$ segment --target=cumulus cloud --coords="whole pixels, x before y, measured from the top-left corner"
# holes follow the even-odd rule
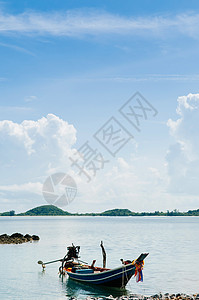
[[[186,96],[182,96],[178,98],[178,104],[176,112],[179,116],[178,120],[173,120],[169,119],[167,123],[170,130],[170,133],[176,142],[172,145],[171,145],[167,155],[167,162],[168,172],[170,180],[169,189],[172,192],[192,194],[198,194],[199,190],[198,180],[199,178],[199,113],[199,94],[189,94]]]
[[[81,181],[78,182],[78,196],[75,201],[70,204],[70,211],[76,211],[87,212],[98,211],[100,212],[107,209],[120,208],[128,208],[134,211],[148,211],[160,209],[166,210],[171,205],[165,201],[166,195],[163,195],[164,191],[162,187],[164,183],[163,177],[154,166],[153,168],[151,162],[147,157],[145,157],[133,154],[127,160],[123,157],[119,157],[110,163],[104,170],[99,172],[95,179],[92,180],[89,184],[85,184]],[[77,183],[76,176],[75,178]]]
[[[42,199],[42,193],[41,188],[46,176],[55,172],[66,171],[67,173],[69,164],[68,156],[72,155],[73,151],[73,147],[76,141],[76,130],[73,125],[71,125],[57,116],[49,113],[46,117],[43,117],[36,121],[30,120],[25,120],[21,123],[16,123],[9,120],[0,121],[0,165],[1,169],[0,180],[0,192],[2,192],[5,199],[8,195],[8,199],[16,199],[20,195],[22,196],[30,194],[40,195],[40,199]]]
[[[63,155],[69,154],[71,150],[71,146],[76,142],[76,131],[73,125],[69,125],[67,122],[52,114],[48,114],[47,117],[43,117],[36,121],[29,120],[25,120],[20,124],[12,122],[8,120],[0,121],[0,134],[1,138],[5,139],[9,139],[12,143],[19,143],[26,151],[29,156],[37,152],[44,152],[48,153],[53,154],[53,149],[55,152],[55,148]]]
[[[77,37],[87,35],[111,34],[130,35],[149,35],[163,37],[168,33],[170,37],[176,32],[194,38],[198,38],[199,18],[199,14],[181,14],[173,16],[136,17],[131,16],[129,17],[111,14],[103,11],[87,10],[69,10],[65,12],[51,12],[47,13],[35,12],[26,12],[14,15],[2,12],[0,14],[0,33],[13,33],[42,35],[63,36],[68,36]]]
[[[168,174],[164,168],[164,161],[152,162],[148,156],[139,156],[139,148],[127,159],[120,157],[112,161],[102,170],[98,173],[91,183],[87,183],[71,167],[71,163],[67,158],[77,151],[73,148],[76,141],[76,131],[74,126],[54,115],[50,114],[35,121],[26,120],[21,123],[17,123],[8,120],[0,121],[0,165],[1,169],[0,180],[1,205],[17,210],[15,205],[19,205],[18,212],[38,205],[45,204],[45,201],[40,193],[42,185],[46,178],[56,172],[63,172],[68,173],[75,179],[78,189],[78,194],[75,200],[70,204],[69,211],[89,212],[115,208],[128,208],[134,211],[164,210],[177,208],[188,209],[196,206],[199,189],[198,185],[199,171],[199,94],[191,94],[178,98],[177,112],[178,120],[168,120],[167,124],[174,142],[170,147],[166,158]],[[180,196],[175,198],[176,192]],[[167,179],[169,174],[169,184]]]

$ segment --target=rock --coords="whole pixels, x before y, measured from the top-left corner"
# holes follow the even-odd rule
[[[35,241],[40,239],[39,236],[35,235],[32,235],[32,240]]]
[[[8,235],[6,234],[2,234],[1,236],[0,234],[0,239],[4,238],[8,238]]]
[[[186,300],[195,300],[197,297],[199,300],[199,295],[197,294],[192,295],[180,294],[181,293],[175,294],[171,294],[167,293],[163,295],[161,293],[159,294],[160,295],[156,294],[152,296],[148,296],[136,294],[125,295],[118,297],[115,298],[111,295],[107,297],[104,296],[96,297],[87,296],[86,300],[144,300],[149,299],[147,300],[158,299],[177,299],[182,298]],[[72,297],[68,300],[75,300],[78,298]]]
[[[132,300],[137,300],[142,298],[141,295],[135,294],[130,294],[129,299]]]
[[[28,241],[32,240],[32,236],[28,234],[24,235],[24,238],[28,240]]]
[[[0,244],[20,244],[34,240],[38,240],[37,241],[40,239],[39,236],[35,235],[31,236],[32,235],[26,234],[24,237],[23,234],[19,233],[13,233],[13,234],[9,236],[10,235],[4,234],[0,235]]]
[[[14,233],[9,237],[12,238],[23,238],[23,235],[20,233]]]

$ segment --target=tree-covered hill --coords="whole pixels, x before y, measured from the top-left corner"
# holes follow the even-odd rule
[[[53,205],[44,205],[32,209],[25,212],[26,213],[15,214],[14,210],[7,212],[0,213],[0,216],[172,216],[199,216],[199,209],[195,210],[190,210],[186,212],[180,212],[176,209],[172,211],[162,212],[163,211],[147,212],[133,212],[128,209],[114,209],[105,211],[101,213],[70,213],[59,208]]]
[[[104,216],[129,216],[136,215],[128,209],[114,209],[112,210],[108,210],[99,214],[99,215]]]
[[[0,212],[0,216],[14,216],[15,215],[15,211],[13,210],[10,211],[1,213]]]
[[[19,214],[17,215],[20,216],[62,216],[69,215],[71,214],[53,205],[42,205],[44,206],[40,206],[27,211],[27,212]]]
[[[199,216],[199,209],[195,210],[189,210],[187,213],[187,215],[195,216]]]

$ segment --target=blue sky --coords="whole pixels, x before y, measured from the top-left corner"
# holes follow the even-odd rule
[[[198,125],[197,118],[199,95],[198,97],[199,25],[199,1],[100,1],[0,1],[0,152],[1,156],[0,195],[0,211],[13,209],[20,211],[46,203],[42,196],[41,189],[45,178],[55,172],[68,172],[76,179],[78,187],[77,197],[66,209],[70,211],[100,211],[116,207],[127,208],[136,211],[178,209],[182,210],[198,208],[198,189],[196,184],[199,173],[196,169],[199,160],[197,152]],[[88,185],[71,168],[68,157],[87,140],[111,161]],[[112,116],[116,117],[134,136],[134,140],[127,144],[114,158],[98,144],[92,135]],[[119,114],[118,109],[138,90],[158,111],[158,115],[143,122],[141,133],[136,132],[126,120]]]

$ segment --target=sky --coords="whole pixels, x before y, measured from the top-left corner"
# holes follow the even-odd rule
[[[51,203],[59,206],[70,212],[98,212],[115,208],[127,208],[133,211],[164,211],[176,209],[183,211],[199,208],[199,120],[199,93],[198,89],[199,77],[198,67],[199,55],[199,1],[166,1],[146,0],[134,1],[106,0],[94,1],[8,0],[0,2],[0,169],[0,212],[12,210],[22,212],[37,206]],[[72,183],[77,193],[71,198],[65,189]],[[64,177],[59,173],[69,175],[72,181],[67,182],[61,181]],[[51,184],[47,186],[47,199],[44,189],[46,182]],[[64,193],[66,197],[58,201],[56,197],[61,197]]]

